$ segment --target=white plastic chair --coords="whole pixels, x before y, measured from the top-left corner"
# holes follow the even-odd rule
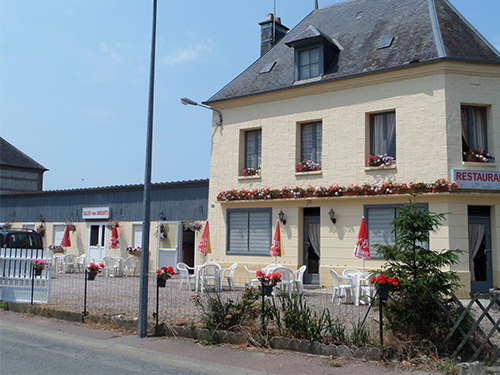
[[[180,278],[179,289],[180,290],[181,290],[184,280],[187,282],[188,288],[190,292],[191,290],[191,278],[195,278],[197,276],[194,274],[189,274],[189,270],[194,270],[194,268],[190,267],[186,264],[182,262],[179,262],[176,266],[178,270]]]
[[[295,279],[294,277],[294,273],[291,269],[284,267],[277,267],[271,272],[277,272],[281,274],[281,281],[275,285],[280,287],[280,291],[283,290],[283,291],[287,290],[290,298],[291,298],[292,294],[292,289],[294,286]]]
[[[375,292],[376,292],[376,285],[371,283],[371,279],[374,275],[375,274],[371,273],[367,275],[367,276],[360,279],[361,283],[360,290],[361,288],[361,290],[359,299],[361,303],[362,301],[363,296],[367,296],[370,302],[373,297]]]
[[[302,295],[304,291],[303,288],[303,276],[306,270],[306,265],[302,265],[298,270],[294,272],[294,290],[296,289],[300,291],[300,292]]]
[[[117,275],[119,268],[118,262],[116,258],[113,256],[106,256],[103,258],[104,268],[104,276],[106,277],[110,276],[110,272],[111,271],[112,271],[112,275],[111,276],[114,277]]]
[[[63,273],[69,272],[73,272],[74,273],[76,269],[76,255],[72,254],[68,254],[64,256],[63,261]]]
[[[81,270],[79,271],[84,272],[85,266],[85,262],[86,254],[81,254],[83,255],[78,256],[76,260],[76,271]]]
[[[353,287],[351,283],[351,279],[348,277],[338,275],[335,270],[331,269],[333,270],[330,271],[333,278],[333,282],[334,286],[333,285],[332,303],[334,302],[334,298],[338,292],[338,301],[337,305],[340,305],[340,301],[344,290],[346,291],[346,295],[349,297]],[[343,284],[341,285],[339,280],[343,280]]]
[[[52,257],[54,258],[55,270],[56,272],[61,273],[63,272],[64,262],[64,257],[65,255],[61,253],[57,253]]]
[[[271,272],[275,272],[273,271],[276,270],[274,269],[284,267],[280,264],[276,264],[272,263],[274,264],[270,264],[263,269],[263,271],[266,275],[267,274]]]
[[[200,268],[199,272],[200,276],[199,275],[199,280],[201,284],[201,291],[203,291],[208,282],[213,281],[214,283],[214,287],[216,291],[220,291],[220,270],[221,268],[219,264],[213,262],[209,264],[205,264]]]
[[[345,269],[343,272],[342,276],[350,278],[351,282],[352,287],[353,285],[354,304],[359,307],[360,285],[360,279],[363,275],[361,271],[357,269],[355,269],[349,268],[351,269]]]
[[[237,263],[235,263],[228,268],[221,270],[222,271],[221,278],[221,291],[223,288],[224,280],[227,279],[229,288],[231,288],[234,292],[235,290],[235,285],[234,276],[235,270],[237,266]],[[226,273],[227,272],[230,274],[226,275]]]
[[[128,275],[128,270],[131,269],[133,270],[133,274],[134,278],[136,276],[137,264],[137,263],[139,259],[135,256],[130,256],[126,258],[123,263],[125,276],[126,278]]]
[[[256,272],[258,271],[252,271],[248,270],[247,266],[245,264],[244,266],[245,270],[246,270],[248,281],[248,286],[251,287],[252,287],[254,283],[259,282],[261,282],[256,278],[252,278],[252,275],[256,275]]]

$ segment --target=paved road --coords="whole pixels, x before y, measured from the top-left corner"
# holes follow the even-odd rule
[[[0,311],[0,375],[20,374],[57,375],[79,374],[92,375],[104,374],[108,375],[141,374],[214,374],[218,375],[231,374],[284,374],[289,375],[300,374],[361,375],[402,374],[401,370],[388,369],[380,364],[355,361],[348,361],[341,367],[329,367],[329,358],[291,353],[283,353],[241,350],[225,347],[208,347],[199,345],[191,340],[149,337],[142,339],[134,335],[127,335],[117,332],[90,328],[81,324]],[[417,371],[412,375],[422,375],[430,373]]]

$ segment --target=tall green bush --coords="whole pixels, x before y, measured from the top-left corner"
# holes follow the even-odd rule
[[[378,272],[384,273],[388,276],[396,276],[399,280],[399,286],[392,291],[384,309],[386,325],[398,339],[424,343],[430,342],[437,347],[441,346],[442,341],[449,331],[450,325],[446,315],[439,306],[436,299],[446,306],[451,293],[459,287],[459,276],[449,268],[458,262],[462,250],[442,250],[436,251],[428,250],[430,232],[436,232],[444,219],[446,214],[431,213],[418,205],[414,197],[409,203],[398,210],[396,217],[392,222],[395,239],[395,245],[374,245],[377,251],[386,262]]]

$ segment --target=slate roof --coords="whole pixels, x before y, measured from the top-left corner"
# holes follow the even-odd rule
[[[251,95],[285,89],[292,88],[294,83],[294,49],[289,47],[295,38],[300,38],[315,34],[315,30],[341,46],[338,64],[324,74],[320,79],[307,84],[315,84],[331,80],[347,78],[362,74],[406,67],[410,64],[427,63],[444,59],[482,63],[500,64],[500,53],[469,24],[447,0],[355,0],[350,0],[345,2],[328,6],[314,10],[286,35],[271,49],[237,77],[208,100],[205,104]],[[382,39],[394,37],[389,48],[378,49]],[[270,73],[259,74],[265,65],[276,62]]]
[[[5,166],[21,168],[36,169],[45,171],[49,170],[25,154],[1,137],[0,138],[0,166]]]

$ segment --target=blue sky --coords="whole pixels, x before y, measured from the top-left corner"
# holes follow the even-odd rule
[[[44,176],[44,190],[52,190],[135,184],[143,183],[145,154],[152,13],[152,0],[2,0],[0,4],[0,136],[50,170]],[[232,1],[181,0],[175,1],[158,0],[154,129],[152,182],[161,182],[209,178],[211,111],[179,104],[182,96],[201,102],[208,99],[258,58],[260,53],[260,25],[274,9],[274,0]],[[500,51],[500,28],[498,24],[500,0],[450,0],[453,5]],[[292,28],[313,9],[314,0],[276,0],[276,13],[287,27]],[[335,0],[319,0],[320,7],[340,2]]]

